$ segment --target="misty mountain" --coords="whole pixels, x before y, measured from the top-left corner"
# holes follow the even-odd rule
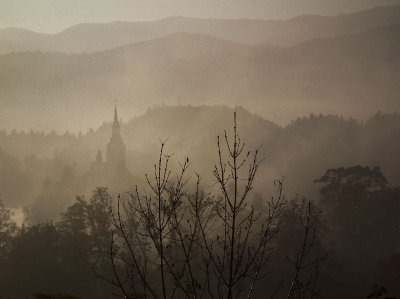
[[[18,51],[28,51],[37,50],[47,52],[67,52],[71,53],[90,52],[108,49],[127,44],[140,42],[182,32],[197,34],[204,34],[219,38],[247,44],[269,44],[279,46],[291,46],[311,39],[322,38],[358,33],[373,27],[391,26],[400,24],[400,6],[385,6],[354,13],[335,16],[303,16],[281,21],[243,19],[232,20],[216,19],[200,19],[181,17],[175,17],[149,22],[117,22],[101,24],[80,24],[55,34],[44,34],[16,28],[9,28],[0,30],[0,54]]]
[[[94,126],[103,121],[114,98],[126,109],[121,112],[123,117],[142,114],[150,105],[178,104],[178,98],[185,105],[215,104],[242,105],[274,122],[285,123],[298,116],[312,113],[328,113],[359,117],[366,117],[379,110],[386,111],[398,110],[400,89],[398,82],[399,75],[400,25],[373,29],[357,34],[308,41],[291,47],[283,48],[244,45],[203,35],[185,34],[176,34],[153,40],[90,54],[70,54],[31,52],[0,55],[0,97],[4,108],[1,112],[0,126],[4,128],[30,128],[39,129],[48,128],[77,130]]]

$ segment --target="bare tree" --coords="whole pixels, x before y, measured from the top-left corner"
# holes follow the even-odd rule
[[[171,155],[165,154],[165,143],[162,142],[158,161],[154,166],[154,176],[145,175],[150,191],[141,193],[137,187],[127,200],[118,199],[117,206],[113,213],[112,221],[114,228],[113,240],[110,249],[110,257],[115,279],[109,281],[119,288],[126,298],[134,298],[140,295],[145,297],[149,295],[154,298],[173,298],[177,297],[199,298],[198,292],[202,284],[197,265],[200,256],[198,243],[201,236],[199,225],[199,220],[206,228],[208,220],[212,215],[204,215],[205,206],[211,204],[211,200],[204,195],[199,189],[200,178],[197,174],[197,185],[193,194],[182,191],[188,181],[185,175],[190,164],[188,157],[180,166],[180,171],[175,179],[171,179],[171,173],[169,166]],[[194,258],[197,251],[197,259]]]
[[[165,154],[165,142],[162,142],[159,157],[152,176],[146,175],[149,191],[141,192],[136,188],[129,198],[118,197],[117,205],[113,212],[112,221],[114,229],[110,250],[110,256],[114,279],[107,280],[119,288],[125,298],[151,297],[156,298],[203,298],[230,298],[252,297],[256,282],[265,275],[265,268],[272,251],[272,241],[278,230],[278,219],[284,200],[281,181],[276,181],[277,195],[272,197],[265,205],[265,211],[256,211],[249,199],[256,175],[262,161],[258,159],[259,150],[245,152],[245,145],[238,136],[235,112],[234,119],[233,137],[230,141],[225,131],[226,153],[218,136],[217,142],[219,163],[215,166],[213,173],[219,188],[219,196],[211,197],[200,191],[200,177],[196,174],[196,184],[191,193],[185,190],[188,180],[185,176],[190,165],[188,157],[180,166],[180,171],[175,179],[171,178],[170,161],[172,155]]]
[[[294,274],[287,297],[288,299],[295,298],[318,298],[317,282],[320,271],[320,262],[324,260],[327,256],[326,254],[320,256],[316,256],[313,253],[318,245],[319,239],[318,232],[319,228],[319,215],[321,212],[316,209],[311,200],[306,200],[305,198],[301,198],[303,209],[301,209],[302,214],[299,218],[303,232],[303,238],[299,249],[296,254],[294,259],[288,258],[289,262],[294,266]]]
[[[220,192],[220,200],[217,209],[217,218],[214,224],[216,233],[208,235],[200,221],[199,223],[201,230],[207,268],[216,279],[210,280],[209,293],[210,297],[227,298],[239,298],[244,296],[250,298],[253,294],[255,284],[262,276],[262,271],[269,259],[272,248],[272,239],[278,230],[277,223],[280,209],[284,201],[284,197],[282,193],[282,184],[279,180],[275,182],[278,189],[277,197],[272,197],[267,204],[267,215],[255,211],[249,200],[249,195],[252,190],[255,177],[262,161],[258,159],[259,150],[245,152],[245,146],[238,134],[235,113],[234,120],[233,137],[230,141],[225,130],[225,143],[227,155],[223,150],[220,138],[217,139],[219,163],[214,168],[214,173]]]

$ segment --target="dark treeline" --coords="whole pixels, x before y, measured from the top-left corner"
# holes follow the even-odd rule
[[[69,207],[61,216],[61,220],[56,223],[48,222],[27,226],[23,225],[17,228],[10,218],[10,212],[1,204],[0,209],[0,230],[2,238],[0,244],[1,248],[0,294],[1,298],[23,298],[41,293],[77,294],[85,298],[110,298],[111,289],[94,278],[92,267],[106,271],[110,268],[105,261],[109,245],[110,233],[109,219],[110,214],[106,207],[111,199],[105,188],[98,188],[93,193],[92,197],[87,201],[80,197],[76,198],[76,203]]]
[[[264,144],[264,151],[248,151],[257,148],[257,141],[266,139],[241,138],[249,142],[242,148],[243,142],[236,133],[236,129],[227,131],[227,146],[222,132],[214,149],[216,158],[208,165],[214,184],[210,185],[206,174],[196,182],[197,168],[195,162],[170,155],[164,148],[149,161],[155,161],[154,168],[148,167],[144,181],[137,189],[114,198],[104,187],[96,188],[87,198],[66,193],[61,183],[53,186],[53,193],[48,193],[49,202],[37,202],[45,206],[67,197],[59,218],[53,222],[33,221],[25,225],[16,226],[6,205],[0,205],[0,288],[2,297],[19,298],[36,294],[36,298],[44,298],[45,294],[66,294],[83,298],[109,298],[114,295],[136,298],[142,297],[239,298],[252,294],[254,298],[394,298],[400,294],[398,282],[400,278],[399,229],[400,187],[389,183],[380,167],[338,165],[321,170],[316,176],[312,174],[318,168],[304,168],[303,173],[318,192],[313,198],[284,194],[291,180],[275,181],[263,176],[271,161],[266,153],[281,148],[281,154],[289,154],[281,135],[291,136],[297,146],[292,152],[300,151],[305,158],[310,155],[319,163],[318,151],[309,144],[317,134],[327,147],[334,143],[339,145],[324,150],[332,155],[346,148],[352,152],[357,141],[376,146],[376,156],[390,153],[396,145],[393,135],[399,122],[398,115],[377,115],[364,123],[333,117],[313,116],[295,121],[286,128],[276,128],[276,133],[266,132],[274,142]],[[252,131],[251,122],[245,123],[245,115],[239,124],[241,137]],[[24,170],[16,158],[7,158],[5,162],[23,174]],[[253,118],[253,122],[274,128],[275,126],[258,118]],[[182,118],[165,125],[178,126],[186,120]],[[304,160],[292,165],[290,159],[286,168],[303,166]],[[61,175],[65,183],[72,175],[65,170]],[[198,141],[202,147],[208,143],[204,137]],[[208,125],[213,124],[212,119],[203,121]],[[383,145],[370,140],[387,141]],[[361,155],[374,156],[372,151]],[[394,162],[391,171],[397,170]]]
[[[312,228],[314,241],[309,236],[309,243],[314,242],[303,265],[320,259],[318,272],[314,268],[303,270],[301,280],[304,285],[318,273],[317,287],[314,294],[306,293],[304,298],[365,298],[369,295],[387,289],[391,295],[400,294],[398,282],[400,275],[400,256],[398,250],[400,239],[398,230],[400,223],[397,213],[400,207],[400,188],[390,187],[379,168],[356,167],[330,169],[315,182],[320,188],[320,196],[318,201],[310,202],[312,216],[318,215],[318,221]],[[60,221],[17,227],[10,217],[10,211],[2,205],[0,209],[1,256],[0,261],[0,288],[2,297],[20,298],[41,292],[45,294],[69,294],[83,298],[110,298],[112,293],[122,293],[119,289],[100,279],[97,274],[115,281],[110,262],[110,252],[111,233],[114,229],[111,210],[117,199],[110,196],[105,188],[96,188],[89,199],[77,197],[74,203],[62,213]],[[292,263],[301,252],[304,235],[304,222],[308,212],[309,201],[301,197],[283,201],[276,225],[277,232],[270,246],[265,275],[258,282],[254,290],[254,298],[266,298],[276,292],[277,298],[286,298],[296,271]],[[256,197],[252,203],[262,215],[268,214],[264,198]],[[378,296],[370,298],[382,298]]]

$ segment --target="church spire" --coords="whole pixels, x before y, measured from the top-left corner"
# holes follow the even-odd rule
[[[118,104],[115,104],[114,115],[114,123],[117,122],[118,122],[117,106],[117,105]]]
[[[110,140],[107,146],[107,163],[116,167],[119,169],[125,168],[125,146],[122,140],[120,132],[120,125],[118,120],[118,116],[117,105],[115,105],[114,112],[114,120],[112,126],[112,132]]]
[[[115,103],[114,116],[114,120],[112,126],[112,136],[116,136],[119,137],[120,133],[120,125],[118,119],[117,105]]]

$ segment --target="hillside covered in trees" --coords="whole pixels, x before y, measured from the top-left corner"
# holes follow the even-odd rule
[[[176,278],[174,268],[163,269],[169,282],[165,292],[177,292],[175,296],[184,297],[188,290],[183,283],[184,279],[193,283],[194,290],[207,299],[211,294],[224,297],[224,292],[215,294],[209,272],[202,272],[208,255],[210,262],[219,252],[206,246],[215,236],[205,231],[200,238],[188,239],[202,249],[203,259],[198,260],[200,252],[190,251],[190,263],[181,260],[174,254],[185,248],[173,241],[186,226],[177,221],[167,232],[176,236],[161,247],[143,228],[139,240],[147,236],[149,243],[143,247],[135,240],[141,217],[149,217],[136,205],[147,198],[141,196],[143,190],[151,197],[152,161],[157,163],[161,142],[166,142],[165,159],[170,159],[171,185],[178,183],[181,166],[188,184],[175,189],[161,189],[164,197],[179,196],[180,205],[191,203],[195,197],[204,201],[199,218],[187,218],[205,221],[216,233],[222,226],[218,225],[221,191],[214,165],[218,165],[217,134],[223,138],[225,128],[229,140],[234,132],[232,125],[233,110],[223,106],[168,106],[149,109],[145,114],[122,124],[122,136],[127,146],[128,169],[133,173],[132,186],[138,185],[139,190],[114,190],[99,186],[90,190],[82,184],[82,177],[95,159],[97,150],[103,150],[111,131],[110,122],[80,135],[33,132],[1,132],[1,231],[2,241],[0,245],[1,293],[12,298],[36,294],[37,299],[46,294],[68,294],[84,298],[109,298],[110,293],[133,292],[129,298],[162,290],[156,266],[133,266],[126,260],[124,244],[134,244],[136,254],[148,260],[156,257],[159,248],[165,248],[162,265],[200,263],[190,278]],[[247,150],[260,148],[257,155],[262,162],[256,171],[243,213],[253,206],[262,219],[268,215],[262,227],[251,220],[246,228],[254,231],[249,240],[238,245],[254,250],[256,231],[266,229],[265,250],[265,272],[252,291],[256,297],[267,294],[293,298],[322,296],[326,298],[363,298],[377,294],[398,295],[399,237],[397,212],[400,204],[398,161],[400,118],[398,114],[376,114],[364,122],[333,116],[312,115],[295,120],[283,128],[237,106],[237,129]],[[116,283],[116,278],[124,276],[125,270],[139,271],[128,281]],[[25,212],[25,225],[15,222],[15,208]],[[121,239],[131,220],[136,230],[130,231],[128,243]],[[242,268],[248,273],[241,288],[247,289],[252,270]],[[178,213],[188,213],[193,206],[189,205],[182,209],[172,210]],[[226,282],[228,289],[240,293],[237,285]],[[200,175],[199,187],[202,193],[196,193],[196,174]],[[226,148],[221,146],[222,158],[229,159]],[[140,278],[141,269],[146,269],[147,280]],[[117,205],[117,193],[121,193],[121,206]],[[272,207],[267,204],[272,195],[275,200]],[[226,275],[218,270],[214,274],[222,278]],[[210,283],[208,293],[204,293],[205,283]],[[239,179],[239,189],[245,188],[244,182]],[[168,216],[169,222],[181,216]],[[147,183],[144,173],[151,175]],[[122,221],[117,219],[121,209]],[[242,178],[248,176],[244,168]]]
[[[333,116],[313,115],[295,120],[285,127],[281,127],[238,107],[238,118],[241,134],[249,146],[254,147],[262,146],[260,152],[265,165],[261,171],[264,179],[256,182],[260,184],[261,192],[268,190],[266,186],[275,179],[285,177],[285,191],[292,196],[299,193],[309,196],[316,196],[316,189],[312,181],[327,169],[342,166],[364,165],[381,167],[391,184],[399,184],[400,178],[397,170],[400,162],[397,154],[400,148],[397,136],[400,132],[400,118],[398,114],[376,114],[364,122]],[[63,200],[59,199],[58,203],[65,202],[50,214],[48,219],[56,219],[61,211],[74,200],[75,195],[92,192],[88,189],[78,184],[80,177],[86,173],[94,161],[99,149],[105,156],[105,146],[111,134],[110,122],[106,122],[97,129],[77,134],[67,133],[63,134],[19,131],[1,132],[2,193],[1,199],[5,205],[14,208],[28,206],[34,203],[37,197],[52,190],[59,192],[58,184],[66,186],[69,194],[58,194]],[[121,132],[127,147],[127,167],[136,177],[137,182],[132,182],[132,186],[145,183],[143,174],[150,171],[149,164],[157,154],[161,140],[168,138],[168,146],[174,154],[175,161],[189,155],[194,169],[202,175],[204,184],[213,185],[212,166],[216,159],[216,135],[223,135],[225,127],[229,131],[233,110],[223,106],[203,106],[199,107],[177,106],[175,107],[154,107],[141,116],[122,123]]]

